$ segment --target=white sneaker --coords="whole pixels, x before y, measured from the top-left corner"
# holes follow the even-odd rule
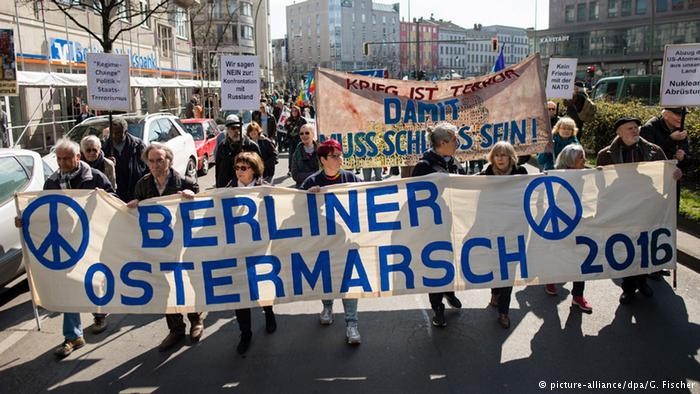
[[[320,324],[323,325],[329,325],[333,323],[333,314],[332,307],[328,307],[324,306],[322,311],[320,315]]]
[[[356,345],[361,343],[361,337],[357,326],[357,322],[348,322],[346,328],[346,337],[348,345]]]

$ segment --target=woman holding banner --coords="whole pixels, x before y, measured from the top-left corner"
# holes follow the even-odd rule
[[[517,164],[518,160],[514,148],[509,142],[503,141],[499,141],[493,147],[489,153],[487,159],[489,166],[476,175],[516,175],[527,174],[527,170]],[[492,288],[491,291],[492,296],[489,305],[497,308],[499,315],[497,322],[505,329],[510,328],[510,320],[508,316],[512,290],[512,286],[499,288]]]
[[[558,169],[581,169],[585,168],[586,159],[585,158],[585,151],[581,145],[577,144],[572,144],[564,147],[557,157],[555,168]],[[581,310],[585,312],[592,312],[592,307],[588,301],[583,296],[585,282],[581,281],[573,282],[573,288],[571,293],[573,297],[572,306],[576,306]],[[557,290],[555,284],[546,284],[545,289],[546,293],[553,296],[557,295]]]
[[[461,165],[453,156],[457,150],[458,144],[457,134],[458,130],[456,126],[444,122],[438,124],[429,134],[431,149],[425,152],[414,168],[411,176],[421,176],[436,172],[457,174],[463,172]],[[447,325],[444,314],[445,307],[442,301],[444,297],[450,306],[457,309],[461,308],[462,304],[453,291],[447,292],[429,293],[429,300],[434,313],[432,321],[433,326],[438,327],[446,327]]]
[[[264,165],[259,155],[253,152],[241,152],[234,158],[234,169],[237,176],[226,187],[253,187],[268,184],[263,179],[264,169]],[[236,318],[241,332],[241,338],[236,351],[241,355],[247,352],[250,346],[252,338],[251,308],[235,309]],[[277,327],[272,305],[263,307],[266,324],[266,332],[271,333],[275,332]]]
[[[343,163],[343,157],[342,148],[339,142],[331,139],[324,142],[318,147],[317,154],[320,160],[321,170],[309,176],[301,185],[301,189],[316,193],[320,192],[322,187],[336,184],[361,181],[354,173],[342,169]],[[357,313],[358,299],[342,299],[345,316],[346,326],[346,339],[348,344],[353,345],[360,345],[361,339],[357,323],[358,317]],[[333,321],[333,299],[329,300],[322,300],[323,305],[323,309],[320,315],[320,325],[330,325]]]

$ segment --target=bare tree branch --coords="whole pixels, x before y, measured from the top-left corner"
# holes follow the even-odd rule
[[[57,0],[51,0],[51,3],[55,5],[61,11],[72,21],[79,27],[85,31],[93,37],[104,47],[105,42],[88,27],[79,22],[72,14],[68,11],[73,8],[73,5],[65,6],[65,7]]]

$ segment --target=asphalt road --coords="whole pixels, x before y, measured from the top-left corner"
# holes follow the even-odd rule
[[[82,314],[88,344],[60,362],[53,356],[53,348],[62,341],[61,314],[40,310],[41,331],[37,331],[25,280],[0,291],[0,393],[46,392],[87,393],[104,392],[134,392],[347,393],[457,393],[628,392],[638,385],[646,386],[648,391],[667,393],[700,393],[700,293],[700,275],[679,265],[678,288],[674,291],[667,281],[650,282],[656,294],[628,306],[618,305],[619,281],[603,280],[586,283],[586,296],[595,308],[591,315],[571,307],[570,284],[566,284],[557,297],[545,295],[542,286],[515,287],[511,307],[511,328],[505,331],[497,323],[495,310],[487,306],[490,296],[488,289],[457,292],[464,305],[461,310],[447,310],[448,328],[433,329],[427,295],[416,295],[360,300],[359,325],[363,340],[359,347],[345,345],[341,304],[336,300],[336,321],[330,328],[318,325],[319,301],[303,302],[275,306],[279,329],[273,334],[265,334],[263,313],[253,310],[253,345],[243,358],[235,350],[239,335],[233,311],[210,313],[206,319],[204,336],[199,344],[186,343],[170,352],[162,353],[156,348],[168,332],[162,315],[109,315],[107,332],[97,335],[90,334],[91,314]],[[279,163],[276,183],[284,186],[292,184],[286,176],[286,161]],[[204,190],[213,184],[213,171],[199,181]]]

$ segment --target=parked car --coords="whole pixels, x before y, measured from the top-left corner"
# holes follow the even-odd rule
[[[618,76],[601,78],[596,84],[593,89],[592,94],[593,99],[605,99],[611,101],[622,101],[637,100],[648,105],[659,103],[660,83],[660,75],[642,75],[640,76]]]
[[[193,137],[197,154],[199,164],[198,169],[200,175],[207,175],[210,165],[214,164],[215,151],[217,144],[217,137],[221,132],[213,119],[201,118],[194,118],[192,119],[181,119],[186,131]]]
[[[53,172],[53,168],[34,151],[19,149],[0,149],[0,286],[7,284],[25,271],[22,261],[22,252],[19,233],[13,222],[16,216],[16,208],[14,200],[14,193],[42,190],[45,181]]]
[[[179,118],[169,113],[157,113],[145,115],[116,115],[125,119],[128,125],[127,132],[133,136],[142,140],[147,144],[154,141],[164,143],[174,151],[174,157],[172,167],[180,173],[196,179],[197,173],[197,153],[193,137],[185,131],[185,127]],[[103,139],[108,136],[108,116],[99,116],[88,119],[75,126],[64,136],[79,143],[84,136],[91,134]],[[55,153],[51,152],[47,157],[47,161],[55,160]]]

